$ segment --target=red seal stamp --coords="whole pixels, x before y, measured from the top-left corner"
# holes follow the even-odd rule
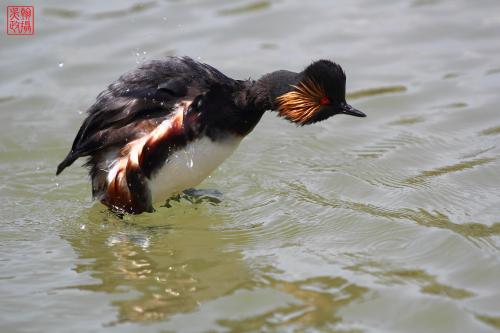
[[[7,6],[7,35],[34,35],[34,6]]]

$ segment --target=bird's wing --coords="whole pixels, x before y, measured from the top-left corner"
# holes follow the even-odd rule
[[[196,62],[189,58],[170,58],[166,60],[146,62],[137,69],[123,75],[98,96],[96,102],[87,110],[88,116],[84,121],[75,138],[71,149],[67,156],[59,165],[57,169],[58,174],[80,157],[92,155],[97,152],[106,150],[113,147],[120,147],[149,133],[166,118],[170,116],[176,104],[185,101],[189,101],[204,91],[208,85],[208,80],[216,79],[218,75],[225,78],[221,73],[209,66]]]

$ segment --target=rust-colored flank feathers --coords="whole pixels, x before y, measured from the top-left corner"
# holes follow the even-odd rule
[[[166,120],[148,134],[125,145],[120,151],[120,155],[107,175],[107,188],[102,201],[109,206],[119,210],[124,210],[130,213],[135,213],[143,211],[141,204],[134,196],[132,189],[134,186],[130,179],[134,175],[135,181],[139,180],[141,184],[136,187],[143,187],[146,180],[144,176],[143,171],[148,155],[153,154],[159,149],[161,145],[170,139],[174,136],[182,135],[182,128],[183,114],[182,110],[177,112],[170,118]]]
[[[308,79],[299,83],[298,85],[294,86],[295,90],[284,94],[277,98],[279,115],[289,120],[302,125],[307,123],[307,121],[311,119],[320,108],[322,99],[326,96],[325,92],[321,86],[312,80]]]

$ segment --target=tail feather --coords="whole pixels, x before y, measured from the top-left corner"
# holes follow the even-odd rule
[[[59,175],[64,169],[72,164],[78,157],[70,153],[58,166],[57,168],[56,175]]]

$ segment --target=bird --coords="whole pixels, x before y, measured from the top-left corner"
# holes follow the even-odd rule
[[[213,67],[188,57],[167,57],[160,60],[149,60],[121,76],[97,96],[95,103],[91,105],[67,155],[57,167],[56,176],[80,157],[87,157],[84,166],[88,168],[92,186],[92,196],[114,212],[137,214],[156,211],[153,207],[175,194],[199,184],[213,172],[236,149],[243,138],[253,130],[266,111],[275,112],[281,117],[300,126],[308,125],[322,121],[338,114],[365,117],[364,113],[346,103],[346,76],[341,66],[330,60],[323,59],[312,62],[300,72],[277,70],[264,75],[258,79],[234,80]]]

